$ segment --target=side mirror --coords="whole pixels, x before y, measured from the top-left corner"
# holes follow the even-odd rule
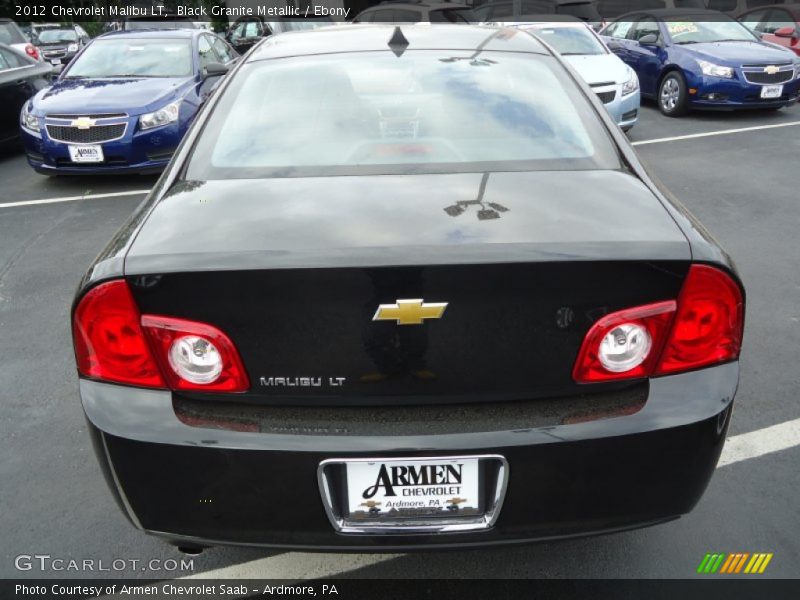
[[[642,37],[638,40],[638,43],[643,46],[653,46],[658,45],[659,41],[659,35],[650,33],[652,34],[647,34]]]
[[[775,37],[788,38],[793,38],[797,37],[797,30],[791,26],[782,27],[777,29],[774,33]]]
[[[203,69],[203,75],[205,79],[224,75],[228,72],[229,68],[227,65],[220,63],[213,62],[206,65]]]

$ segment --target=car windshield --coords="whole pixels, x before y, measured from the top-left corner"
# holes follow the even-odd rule
[[[558,52],[563,55],[594,55],[605,54],[606,50],[600,41],[584,26],[578,27],[540,27],[533,30],[542,40],[549,44]]]
[[[189,29],[193,29],[195,28],[192,22],[188,21],[175,21],[153,20],[132,20],[125,23],[124,29],[129,31],[140,30],[166,30]]]
[[[471,9],[461,8],[449,8],[447,9],[439,9],[430,11],[429,16],[431,23],[472,23],[477,22],[480,20]]]
[[[747,28],[737,21],[732,20],[697,21],[688,19],[674,19],[665,24],[673,42],[677,44],[685,44],[709,42],[740,41],[756,41],[757,39]]]
[[[39,42],[43,44],[49,43],[68,42],[73,42],[77,40],[77,33],[73,30],[48,29],[40,32],[38,36]]]
[[[551,57],[529,54],[459,51],[407,51],[400,57],[381,52],[309,56],[249,63],[242,68],[218,102],[193,152],[187,172],[188,179],[307,176],[340,174],[417,173],[491,170],[572,169],[619,168],[618,154],[590,104]]]
[[[296,31],[311,30],[322,27],[332,25],[332,21],[327,17],[321,17],[317,19],[309,19],[289,21],[271,22],[268,23],[273,31],[282,31],[286,32],[291,31]]]
[[[558,3],[558,14],[569,15],[576,17],[584,21],[601,21],[602,18],[594,2],[571,2],[567,3]]]
[[[193,74],[191,49],[191,39],[141,39],[111,38],[97,40],[88,46],[66,73],[65,78],[158,77],[187,77]]]

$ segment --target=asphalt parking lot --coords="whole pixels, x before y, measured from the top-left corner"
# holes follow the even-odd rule
[[[608,536],[475,551],[397,555],[347,555],[282,553],[254,549],[214,548],[193,559],[194,570],[163,572],[140,566],[154,559],[181,559],[178,551],[133,529],[116,507],[97,466],[80,409],[69,328],[69,310],[73,292],[85,269],[154,183],[153,177],[47,179],[32,172],[20,153],[0,156],[0,453],[0,529],[3,533],[0,573],[4,578],[114,576],[165,578],[195,574],[287,578],[323,577],[598,577],[680,578],[692,576],[707,552],[770,552],[775,554],[764,577],[796,577],[800,570],[800,504],[797,500],[800,448],[788,442],[782,451],[746,457],[719,468],[699,506],[685,518],[653,528]],[[730,436],[739,436],[800,418],[797,350],[800,345],[800,214],[795,167],[800,149],[800,106],[773,112],[731,113],[695,113],[681,120],[667,119],[648,105],[630,136],[653,173],[694,212],[733,256],[746,283],[748,307],[741,380]],[[138,565],[101,573],[15,569],[15,556],[41,554],[66,559],[139,560]]]

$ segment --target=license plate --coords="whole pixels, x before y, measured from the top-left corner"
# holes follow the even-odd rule
[[[86,145],[76,146],[70,145],[68,148],[71,161],[78,163],[96,163],[103,162],[104,158],[102,146],[98,145]]]
[[[51,59],[50,61],[52,65],[56,66],[60,66],[61,64],[61,59]]]
[[[762,86],[761,91],[760,97],[763,99],[769,99],[780,98],[783,93],[783,85],[771,85],[767,86]]]
[[[455,458],[449,457],[445,459],[410,460],[406,459],[391,460],[346,462],[346,473],[349,515],[350,520],[367,520],[379,517],[383,520],[410,517],[417,518],[475,516],[481,513],[479,499],[479,458]]]

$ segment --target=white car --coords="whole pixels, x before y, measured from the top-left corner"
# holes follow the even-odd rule
[[[5,18],[0,18],[0,43],[8,45],[16,51],[24,54],[37,61],[41,60],[41,55],[38,48],[30,42],[20,28],[13,20]]]
[[[628,131],[637,121],[641,102],[638,76],[630,67],[609,50],[601,38],[586,24],[577,20],[562,19],[558,21],[503,23],[529,32],[554,48],[581,76],[598,96],[612,117],[623,130]]]

